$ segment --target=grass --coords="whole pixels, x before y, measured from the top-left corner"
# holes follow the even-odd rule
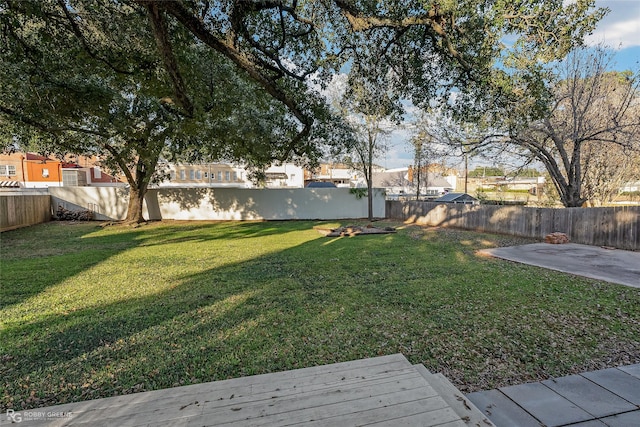
[[[465,392],[640,361],[640,290],[475,255],[477,249],[526,242],[503,236],[399,225],[399,233],[334,239],[322,237],[313,227],[341,225],[309,222],[250,222],[190,223],[152,223],[138,228],[115,226],[102,228],[93,223],[50,223],[1,234],[0,385],[1,407],[19,410],[70,402],[402,352],[412,363],[423,363],[432,371],[442,372]]]

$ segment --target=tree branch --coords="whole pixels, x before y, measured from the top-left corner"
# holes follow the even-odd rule
[[[394,19],[378,16],[366,16],[361,13],[347,0],[334,0],[336,5],[348,21],[353,31],[358,32],[375,28],[388,28],[401,29],[416,26],[425,26],[441,38],[447,53],[460,64],[460,65],[466,72],[470,72],[474,69],[470,64],[455,47],[445,27],[448,25],[446,15],[441,14],[436,4],[426,14],[418,16],[410,16],[400,19]],[[454,28],[453,23],[450,27]]]
[[[191,13],[182,3],[173,1],[155,2],[151,0],[135,0],[139,3],[146,5],[150,3],[155,3],[158,9],[162,9],[174,17],[197,38],[210,47],[224,55],[241,69],[248,73],[250,77],[267,91],[271,96],[285,105],[304,127],[293,140],[290,145],[296,144],[309,134],[314,119],[303,111],[295,100],[278,86],[274,81],[266,76],[256,63],[255,59],[241,52],[228,40],[221,40],[209,32],[202,21]]]
[[[103,63],[117,73],[130,75],[134,72],[117,67],[105,58],[101,57],[95,52],[91,48],[75,19],[74,18],[68,8],[68,3],[63,0],[58,0],[58,4],[63,11],[67,22],[69,24],[74,35],[79,40],[87,54],[94,59]]]
[[[173,85],[175,95],[179,104],[185,111],[188,117],[193,117],[194,107],[187,94],[187,90],[174,54],[171,45],[165,20],[156,3],[147,3],[147,10],[149,14],[154,34],[159,52],[163,60],[165,67],[171,78]]]
[[[57,127],[51,126],[28,117],[10,108],[0,105],[0,113],[4,114],[11,117],[16,120],[50,134],[58,134],[64,132],[76,132],[90,135],[99,136],[103,138],[110,138],[109,134],[102,132],[83,128],[69,125],[70,126]]]

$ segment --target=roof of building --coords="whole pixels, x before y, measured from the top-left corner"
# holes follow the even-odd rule
[[[306,186],[308,188],[336,188],[336,186],[333,182],[313,181],[308,183]]]
[[[435,199],[435,201],[440,202],[456,202],[470,201],[474,201],[478,200],[474,197],[466,193],[448,193],[437,199]]]
[[[427,186],[427,188],[431,187],[442,188],[449,188],[453,189],[451,183],[447,181],[444,177],[435,174],[429,173],[425,181],[424,177],[422,184]]]
[[[372,174],[373,182],[373,187],[379,188],[388,187],[392,187],[408,185],[410,183],[407,179],[407,169],[397,169],[397,170],[381,172],[375,172]]]
[[[401,168],[403,169],[388,170],[384,172],[373,172],[373,186],[377,188],[388,187],[395,187],[410,186],[414,184],[410,182],[407,170],[407,168]],[[438,174],[429,173],[421,177],[421,186],[436,188],[452,188],[451,184],[445,178]]]
[[[26,154],[25,152],[25,159],[28,160],[44,161],[49,160],[54,160],[49,158],[35,153],[31,153],[27,152]]]

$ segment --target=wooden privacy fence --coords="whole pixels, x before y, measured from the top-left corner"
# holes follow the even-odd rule
[[[47,194],[45,195],[0,195],[0,232],[12,229],[36,224],[49,221],[51,218],[51,197]]]
[[[593,208],[539,208],[516,206],[473,205],[453,204],[441,204],[433,202],[405,201],[386,201],[386,214],[387,218],[405,221],[423,225],[438,226],[507,234],[542,239],[548,234],[556,231],[566,233],[572,242],[591,245],[608,246],[630,250],[640,250],[640,206],[632,206]]]

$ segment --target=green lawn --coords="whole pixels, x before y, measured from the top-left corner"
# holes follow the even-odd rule
[[[400,352],[412,362],[425,364],[429,370],[442,372],[465,392],[621,364],[640,362],[640,290],[474,255],[477,249],[527,242],[503,236],[399,225],[399,233],[334,239],[321,236],[313,227],[340,225],[310,222],[232,222],[210,223],[151,223],[138,228],[122,226],[99,227],[96,223],[50,223],[1,234],[0,393],[3,408],[21,409],[337,362]]]

